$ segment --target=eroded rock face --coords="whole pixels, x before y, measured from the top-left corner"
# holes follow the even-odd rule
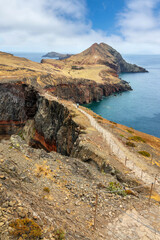
[[[56,151],[64,155],[70,155],[73,145],[76,140],[78,136],[78,127],[72,119],[67,108],[57,102],[51,101],[53,102],[50,102],[42,97],[40,97],[37,102],[38,108],[37,112],[33,120],[34,122],[32,128],[34,131],[32,136],[30,136],[29,143],[29,144],[36,147],[40,146],[38,145],[40,144],[45,147],[46,150],[51,151]],[[25,127],[25,128],[28,132],[29,127]]]
[[[33,147],[39,148],[43,148],[48,151],[56,151],[65,155],[70,155],[73,145],[76,140],[78,136],[78,127],[72,119],[67,108],[55,101],[50,101],[39,95],[37,91],[33,87],[23,84],[19,83],[11,84],[0,84],[0,118],[1,134],[7,134],[20,133],[26,139],[27,143]]]
[[[7,133],[10,134],[14,133],[23,126],[27,120],[28,119],[33,118],[37,110],[37,106],[36,105],[38,94],[33,88],[21,83],[16,83],[8,84],[10,83],[6,83],[4,84],[0,84],[0,133],[3,134]]]
[[[117,84],[107,84],[109,83],[103,84],[97,84],[96,82],[90,81],[86,81],[80,80],[82,81],[74,84],[74,83],[59,84],[55,86],[50,85],[46,86],[46,90],[53,93],[55,95],[64,99],[71,100],[80,103],[80,104],[89,103],[93,101],[97,101],[101,100],[103,96],[108,96],[112,94],[113,93],[125,91],[132,90],[130,86],[127,82],[123,81]]]

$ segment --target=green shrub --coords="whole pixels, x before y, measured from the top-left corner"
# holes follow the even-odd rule
[[[48,193],[50,192],[50,189],[48,187],[44,187],[43,190],[44,191]]]
[[[121,195],[122,196],[126,196],[127,195],[125,190],[123,190],[123,188],[119,183],[115,182],[109,182],[109,184],[107,188],[107,189],[115,194]]]
[[[42,233],[42,231],[38,224],[31,219],[26,218],[22,219],[17,219],[13,221],[8,225],[14,229],[11,232],[10,230],[10,235],[14,236],[15,237],[22,237],[24,239],[31,240],[35,239],[39,239],[41,237]]]
[[[128,138],[130,139],[128,140],[132,140],[137,142],[141,142],[145,143],[145,140],[139,136],[133,136]]]
[[[64,233],[63,229],[59,229],[55,230],[54,234],[55,240],[65,240],[65,231]]]
[[[149,153],[145,151],[139,151],[138,153],[146,157],[150,157],[150,153]]]
[[[18,133],[18,137],[19,135],[23,141],[24,140],[23,131],[24,130],[20,130]]]
[[[130,142],[126,142],[126,145],[130,147],[136,147],[136,145],[134,143]]]
[[[133,132],[134,134],[134,131],[127,129],[128,132],[132,134]]]
[[[124,137],[124,135],[120,134],[121,137]]]

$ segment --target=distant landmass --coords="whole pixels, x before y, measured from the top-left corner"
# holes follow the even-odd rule
[[[68,58],[72,56],[74,54],[63,54],[55,52],[50,52],[42,56],[43,57],[55,58],[59,58],[60,60]]]
[[[130,72],[134,73],[139,72],[147,72],[147,70],[134,64],[127,63],[117,51],[110,46],[104,43],[99,44],[95,43],[92,46],[80,53],[75,55],[61,54],[53,52],[52,57],[59,57],[63,58],[68,57],[68,58],[60,61],[56,59],[42,59],[40,64],[24,58],[15,57],[12,55],[0,52],[0,79],[2,82],[10,80],[14,81],[19,79],[24,82],[39,88],[45,88],[45,91],[49,91],[56,96],[67,100],[71,100],[79,104],[88,103],[101,100],[104,96],[108,96],[113,93],[127,91],[131,90],[131,86],[125,81],[119,78],[119,73]],[[51,56],[47,54],[46,56]]]

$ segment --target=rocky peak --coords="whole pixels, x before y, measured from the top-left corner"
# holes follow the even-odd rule
[[[113,69],[118,73],[127,72],[147,72],[147,70],[134,64],[127,63],[122,57],[120,53],[110,46],[104,43],[99,43],[101,44],[94,43],[93,45],[81,53],[76,55],[72,57],[72,61],[79,62],[82,64],[98,64],[105,65],[112,68]]]

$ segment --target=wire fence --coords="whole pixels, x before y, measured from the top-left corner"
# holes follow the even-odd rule
[[[154,185],[156,184],[158,188],[159,192],[160,190],[159,186],[160,182],[160,178],[156,176],[152,176],[147,173],[144,171],[134,163],[135,161],[135,159],[138,163],[140,160],[140,159],[128,150],[112,133],[100,126],[94,118],[89,114],[82,109],[80,108],[78,108],[80,112],[81,112],[89,119],[92,126],[101,133],[104,139],[107,143],[109,147],[111,152],[128,168],[133,172],[135,176],[139,178],[144,182],[148,184],[154,183]],[[77,106],[75,105],[74,105],[75,107]],[[134,158],[134,162],[133,161]]]
[[[146,228],[154,234],[159,236],[158,239],[160,239],[160,231],[151,226],[148,222],[149,222],[149,219],[145,217],[142,214],[139,218],[139,215],[137,215],[132,212],[131,214],[126,212],[125,210],[121,209],[121,208],[116,206],[112,203],[108,201],[107,204],[108,205],[117,210],[124,215],[125,215],[142,226]],[[115,233],[115,229],[114,227],[114,231],[107,226],[106,227],[109,232],[111,232],[112,237],[116,239],[123,239],[121,240],[125,239]],[[96,194],[96,202],[95,207],[97,211],[98,206],[99,202],[98,204],[97,198],[98,200],[101,194],[101,192],[99,189]],[[94,219],[95,217],[94,222],[95,224],[97,216],[95,214]],[[127,236],[129,239],[132,239],[132,237],[130,238],[130,236]],[[113,191],[110,191],[110,193],[113,193]],[[140,217],[143,218],[144,219],[140,219]],[[151,213],[149,211],[147,212]],[[116,192],[115,190],[114,193]],[[129,209],[132,210],[134,209]],[[139,212],[138,210],[137,213]],[[158,222],[158,217],[157,220]],[[147,209],[149,210],[149,208]],[[118,190],[117,191],[118,193]]]

